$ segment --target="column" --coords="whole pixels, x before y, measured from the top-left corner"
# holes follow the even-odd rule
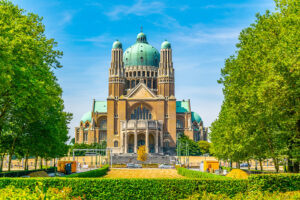
[[[125,140],[125,145],[124,143],[125,147],[125,152],[123,153],[128,153],[128,147],[127,136],[127,132],[126,130],[124,134]]]
[[[155,153],[158,153],[158,133],[159,135],[158,130],[156,130],[155,141]]]
[[[147,126],[145,139],[146,141],[146,151],[148,154],[149,150],[149,137],[148,124]]]
[[[134,137],[134,153],[137,153],[137,132],[135,128]]]
[[[163,154],[163,132],[161,129],[160,134],[160,141],[161,151]]]

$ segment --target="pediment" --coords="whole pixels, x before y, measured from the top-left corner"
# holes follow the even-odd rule
[[[127,98],[134,99],[145,99],[156,98],[156,96],[144,83],[140,83],[128,94]]]

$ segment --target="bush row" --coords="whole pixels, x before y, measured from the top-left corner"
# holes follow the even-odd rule
[[[181,167],[177,168],[178,175],[179,174],[190,178],[194,178],[209,179],[232,179],[224,176],[213,174],[212,174],[205,172],[195,171],[191,170]]]
[[[296,191],[300,190],[300,175],[299,173],[297,174],[266,174],[252,175],[248,178],[250,185],[250,189],[252,190],[271,191],[269,192],[275,191],[279,191],[283,192],[290,191]]]
[[[51,187],[61,189],[64,187],[68,187],[72,189],[71,197],[86,196],[87,199],[182,199],[200,191],[206,191],[215,194],[221,193],[229,196],[233,196],[238,193],[247,191],[247,181],[243,180],[211,180],[189,179],[110,179],[88,178],[25,178],[0,178],[0,188],[4,188],[9,185],[11,185],[17,188],[21,188],[28,187],[33,190],[37,184],[43,184],[45,190]]]
[[[79,173],[75,173],[70,175],[65,176],[68,178],[76,178],[74,177],[84,178],[101,177],[107,174],[107,172],[109,169],[109,165],[106,165],[101,168],[89,171]]]
[[[49,167],[51,168],[44,169],[28,170],[13,171],[7,172],[2,172],[0,173],[0,177],[19,177],[28,175],[33,172],[42,171],[44,171],[48,173],[54,173],[56,169],[56,167]]]

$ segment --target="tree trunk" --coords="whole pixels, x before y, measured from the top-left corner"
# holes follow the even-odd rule
[[[263,171],[263,166],[262,159],[259,159],[260,166],[260,170]]]
[[[12,170],[11,169],[11,164],[12,156],[14,153],[15,148],[15,144],[17,137],[15,137],[12,144],[11,148],[9,152],[9,156],[8,171]]]
[[[38,156],[36,154],[35,159],[35,171],[37,168]]]
[[[250,172],[250,161],[248,160],[247,159],[248,169]]]
[[[55,164],[56,158],[54,158],[53,161],[53,167],[56,167],[56,162]]]
[[[279,164],[278,159],[274,158],[273,159],[273,160],[276,172],[278,173],[279,171]]]
[[[25,169],[23,170],[28,170],[29,169],[28,164],[28,160],[29,156],[28,153],[26,153],[25,158]]]
[[[236,164],[236,168],[239,169],[240,169],[240,161],[237,161]]]
[[[2,172],[4,160],[5,154],[1,154],[0,157],[0,172]]]
[[[288,172],[290,172],[290,173],[294,171],[293,167],[293,163],[291,159],[290,158],[289,156],[288,161]]]
[[[232,160],[230,160],[230,169],[232,169]]]
[[[293,172],[295,173],[299,173],[299,163],[300,165],[299,161],[295,161],[297,162],[294,162],[293,167]]]
[[[42,157],[40,157],[40,169],[42,169],[42,165],[43,165],[42,161]]]

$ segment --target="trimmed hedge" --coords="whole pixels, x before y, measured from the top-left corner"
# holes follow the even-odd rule
[[[97,169],[89,171],[79,173],[75,173],[70,175],[64,176],[68,178],[73,178],[77,177],[84,178],[101,177],[107,174],[107,172],[109,169],[109,165],[105,165],[104,167]]]
[[[49,167],[48,169],[44,169],[30,170],[24,170],[16,171],[4,172],[0,172],[0,177],[19,177],[28,175],[33,172],[44,171],[47,173],[54,173],[56,169],[56,167]]]
[[[261,174],[257,175],[251,175],[248,179],[250,184],[248,189],[252,190],[271,191],[269,192],[278,191],[282,192],[291,191],[299,191],[300,189],[300,174]]]
[[[83,197],[85,195],[87,199],[182,199],[200,191],[207,191],[208,193],[219,194],[225,194],[229,196],[233,196],[238,193],[247,191],[247,181],[243,180],[211,180],[189,179],[110,179],[88,178],[21,178],[2,178],[0,181],[0,189],[10,185],[20,188],[28,187],[33,190],[39,181],[42,183],[45,190],[51,187],[61,189],[64,187],[68,187],[72,188],[71,196],[79,196]]]
[[[210,179],[218,179],[220,180],[231,179],[231,178],[219,175],[209,173],[205,172],[196,171],[187,169],[185,168],[180,167],[178,168],[177,169],[178,174],[179,174],[186,177],[193,178]]]

